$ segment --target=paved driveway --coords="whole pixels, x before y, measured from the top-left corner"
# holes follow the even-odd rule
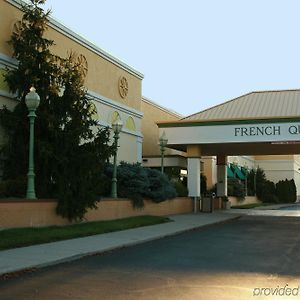
[[[121,249],[113,252],[86,258],[78,261],[44,269],[31,274],[24,275],[18,278],[0,282],[0,299],[102,299],[181,299],[296,299],[300,298],[300,240],[300,218],[286,217],[276,217],[244,216],[238,220],[208,227],[171,237],[128,248]]]

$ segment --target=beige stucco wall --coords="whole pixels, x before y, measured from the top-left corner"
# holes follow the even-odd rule
[[[259,156],[254,156],[255,159],[257,164],[259,164],[260,161],[269,160],[292,160],[294,159],[294,155],[263,155]]]
[[[141,150],[142,146],[141,121],[142,117],[141,108],[141,97],[142,75],[117,59],[105,53],[100,49],[74,34],[68,29],[55,21],[51,21],[45,36],[55,42],[52,51],[62,57],[66,57],[71,51],[85,56],[88,64],[88,71],[85,83],[89,93],[93,98],[97,113],[95,116],[101,126],[110,126],[112,122],[113,113],[117,113],[123,122],[123,129],[120,135],[119,161],[122,160],[129,162],[141,162]],[[5,105],[11,110],[16,104],[16,100],[11,99],[8,89],[3,79],[3,71],[7,65],[10,66],[15,64],[10,58],[12,54],[12,49],[7,42],[10,38],[15,22],[22,19],[22,12],[13,5],[4,0],[1,0],[0,5],[1,34],[0,37],[0,55],[2,56],[0,62],[0,106]],[[119,92],[119,80],[122,75],[128,80],[128,95],[123,99]],[[2,143],[2,136],[0,130],[0,143]]]
[[[141,106],[140,102],[141,96],[141,84],[142,80],[133,75],[116,65],[100,56],[89,49],[49,26],[49,28],[45,36],[50,39],[54,40],[56,45],[53,48],[54,53],[66,58],[68,52],[73,51],[78,54],[82,54],[86,57],[88,64],[88,72],[85,84],[86,84],[87,88],[108,98],[136,109],[140,111]],[[0,53],[2,53],[10,56],[12,53],[12,48],[6,43],[10,38],[13,28],[14,23],[22,17],[21,11],[4,0],[1,0],[0,5],[1,35],[0,36]],[[127,97],[124,99],[120,96],[118,88],[118,83],[120,76],[124,76],[127,78],[129,87]]]
[[[160,156],[159,137],[159,131],[156,122],[163,121],[168,121],[179,120],[180,116],[173,113],[164,109],[153,103],[152,103],[146,99],[142,99],[141,104],[141,109],[144,115],[142,121],[142,131],[144,136],[143,145],[143,157],[152,156]],[[170,149],[166,149],[165,155],[182,155],[182,152]]]
[[[85,221],[109,220],[141,215],[155,215],[160,216],[177,214],[188,213],[192,212],[193,208],[192,200],[189,198],[177,198],[156,204],[151,201],[145,201],[145,207],[142,209],[134,209],[130,200],[126,199],[104,199],[99,202],[97,210],[89,210],[85,217]],[[66,225],[71,223],[67,220],[62,218],[55,213],[56,201],[5,201],[1,200],[0,203],[0,227],[26,227],[37,226],[60,225]]]
[[[122,161],[131,162],[137,162],[138,150],[138,145],[137,138],[133,135],[128,134],[124,132],[120,134],[120,138],[119,142],[120,150],[123,149],[123,151],[118,151],[118,162]]]
[[[11,34],[12,33],[14,24],[16,21],[21,19],[22,15],[21,11],[15,8],[4,0],[0,1],[0,15],[1,25],[0,46],[0,52],[7,55],[11,55],[12,51],[11,46],[9,46],[7,42],[10,38]]]

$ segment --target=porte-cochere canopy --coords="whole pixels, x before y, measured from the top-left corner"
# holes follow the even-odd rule
[[[280,91],[272,91],[252,92],[184,118],[178,121],[166,122],[158,122],[160,136],[164,131],[168,139],[167,147],[187,152],[188,162],[188,182],[189,196],[200,197],[200,156],[217,156],[217,189],[220,196],[227,195],[227,156],[252,155],[269,155],[300,154],[300,90],[282,90]]]
[[[300,90],[285,90],[283,91],[275,91],[253,92],[242,96],[192,115],[175,122],[162,122],[158,123],[161,133],[165,131],[168,141],[168,147],[187,151],[188,145],[201,145],[201,155],[243,155],[300,154]]]

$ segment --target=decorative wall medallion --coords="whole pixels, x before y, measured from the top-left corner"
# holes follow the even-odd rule
[[[84,76],[86,76],[88,71],[88,63],[86,57],[84,55],[80,54],[77,59],[79,66],[80,66]]]
[[[119,80],[118,86],[119,88],[119,92],[121,97],[124,98],[127,96],[128,92],[128,83],[127,79],[123,76],[121,76]]]

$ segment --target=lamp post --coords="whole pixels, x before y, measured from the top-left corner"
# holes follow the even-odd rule
[[[27,178],[27,187],[26,198],[29,199],[36,199],[35,188],[35,183],[34,162],[34,122],[36,117],[36,113],[35,112],[40,102],[40,98],[36,91],[34,87],[30,87],[30,92],[26,95],[25,100],[25,102],[29,112],[28,116],[30,125],[29,147],[29,164]]]
[[[112,124],[112,128],[114,132],[114,143],[116,148],[115,150],[113,166],[113,173],[111,191],[111,197],[113,198],[117,198],[117,161],[118,143],[119,135],[122,129],[123,124],[121,120],[117,120]]]
[[[161,173],[164,173],[164,156],[165,148],[168,142],[168,138],[167,140],[166,135],[164,131],[159,139],[160,148],[161,154]]]

